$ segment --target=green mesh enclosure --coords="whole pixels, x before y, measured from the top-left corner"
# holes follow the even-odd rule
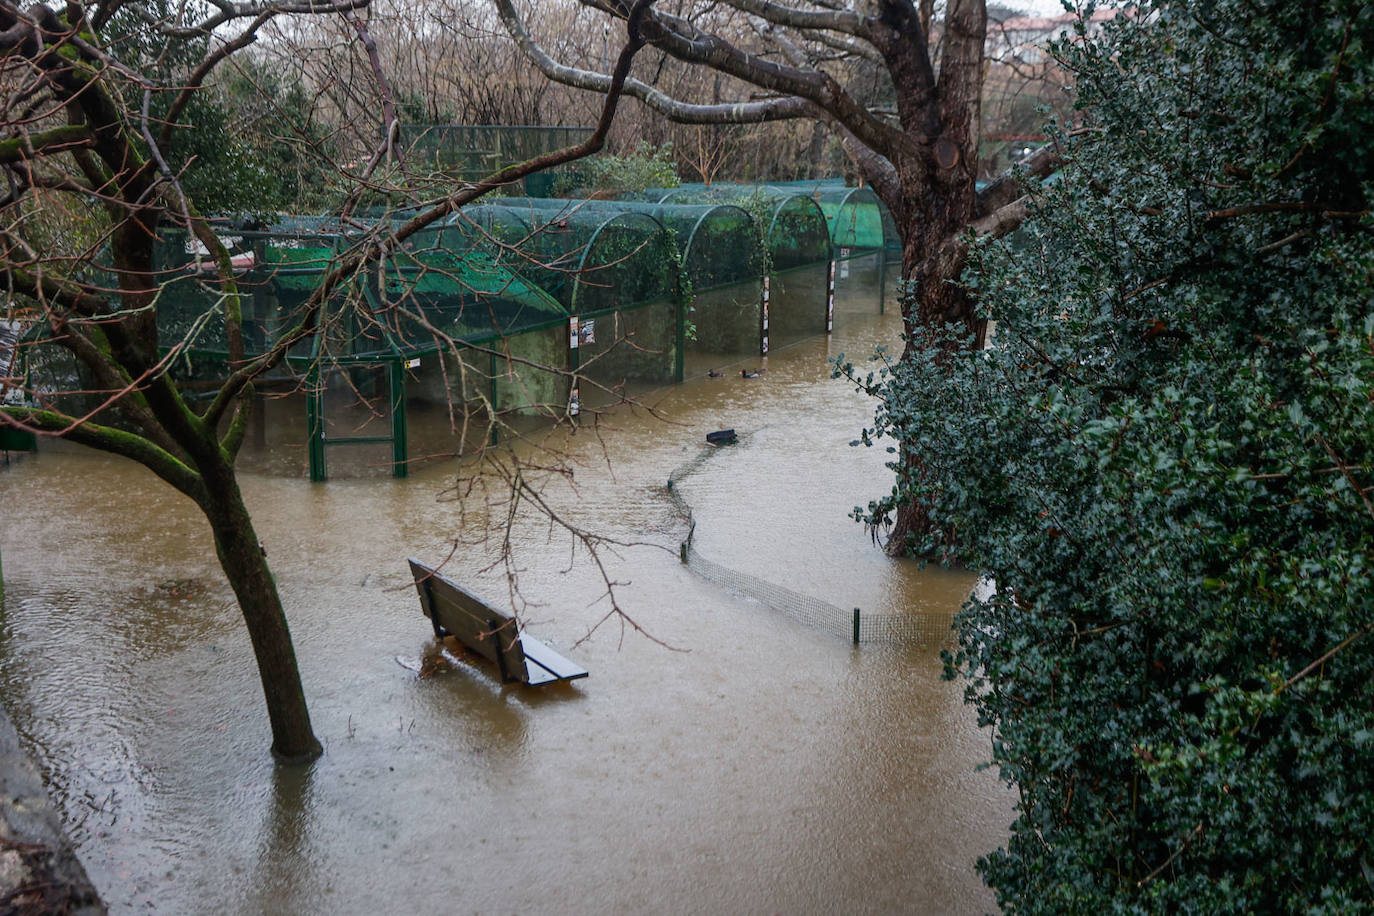
[[[319,278],[333,262],[342,238],[342,230],[326,221],[299,219],[269,231],[241,231],[217,228],[218,235],[229,249],[240,289],[245,353],[250,355],[262,353],[300,322],[302,306],[319,285]],[[214,265],[203,246],[182,229],[163,228],[155,254],[156,278],[162,287],[157,306],[160,344],[165,350],[180,345],[192,353],[227,356],[229,350],[225,320],[226,297]],[[330,307],[331,313],[342,313],[350,291],[344,286]],[[293,351],[294,356],[309,357],[312,346],[307,343]]]
[[[453,342],[479,343],[566,321],[568,311],[552,296],[526,277],[516,274],[512,257],[470,223],[456,223],[424,230],[412,236],[386,260],[384,281],[365,287],[374,295],[374,315],[387,328],[392,344],[404,354],[424,353]]]
[[[409,123],[401,125],[401,142],[411,168],[469,180],[482,178],[503,168],[555,150],[585,142],[593,134],[593,128],[496,125],[462,125]],[[561,168],[530,175],[524,181],[524,192],[531,196],[548,196],[556,177],[567,168]]]
[[[819,204],[809,196],[774,186],[759,185],[717,184],[713,185],[686,185],[671,189],[655,189],[626,196],[630,199],[649,201],[661,204],[732,204],[748,211],[758,224],[763,225],[772,269],[778,271],[827,262],[830,257],[830,231],[825,215]]]
[[[836,248],[880,249],[890,252],[887,260],[900,262],[901,241],[889,209],[870,188],[845,186],[843,179],[823,179],[806,181],[776,182],[770,186],[781,191],[804,194],[816,200],[826,216],[833,244]]]
[[[570,313],[581,314],[678,300],[680,293],[675,244],[664,226],[648,212],[545,206],[545,202],[518,198],[502,204],[466,208],[452,218],[451,226],[467,225],[504,245],[507,268],[517,270],[552,296]]]
[[[582,317],[579,323],[580,339],[576,357],[579,406],[589,408],[605,407],[681,380],[682,374],[678,345],[680,308],[676,302],[599,312],[594,318]]]
[[[385,260],[341,281],[323,312],[318,335],[290,351],[294,359],[360,360],[409,357],[431,352],[454,341],[483,341],[566,320],[567,312],[552,296],[507,268],[503,251],[484,236],[460,225],[425,229],[391,250]],[[296,218],[265,230],[219,232],[233,257],[242,298],[245,352],[252,355],[264,352],[300,322],[304,307],[345,250],[386,237],[390,223],[343,228],[325,221]],[[227,355],[224,290],[200,245],[179,230],[167,230],[159,246],[157,270],[165,286],[158,302],[160,343],[165,349],[183,343],[191,353]]]
[[[542,375],[566,379],[568,311],[558,300],[514,269],[518,260],[489,234],[463,222],[427,228],[398,245],[389,237],[395,222],[355,220],[346,227],[326,219],[295,217],[263,229],[216,228],[233,260],[243,314],[243,343],[248,356],[263,353],[299,325],[305,307],[343,255],[361,245],[382,245],[387,254],[354,275],[342,277],[320,314],[318,332],[293,348],[277,373],[305,403],[305,449],[296,448],[294,435],[269,429],[264,448],[283,456],[282,441],[292,441],[286,451],[305,461],[314,477],[404,474],[408,459],[409,408],[447,418],[456,412],[465,422],[440,424],[448,440],[479,428],[486,434],[495,399],[493,360],[497,347],[519,348],[522,335],[556,334],[564,343]],[[155,267],[163,288],[158,302],[160,344],[180,351],[176,372],[195,372],[185,381],[208,389],[227,375],[229,346],[224,314],[229,301],[200,244],[173,227],[162,232]],[[425,428],[416,441],[426,456],[441,448]],[[449,454],[462,449],[449,440],[442,450]],[[566,407],[566,390],[550,397]]]
[[[663,204],[704,203],[733,204],[746,210],[763,229],[770,269],[765,281],[765,312],[761,350],[766,353],[771,346],[786,345],[829,329],[829,267],[832,250],[829,229],[823,210],[815,200],[786,188],[764,185],[714,184],[709,186],[692,184],[670,189],[656,189],[625,196]]]
[[[686,320],[686,371],[690,373],[759,353],[762,328],[762,253],[753,219],[745,209],[729,204],[663,204],[633,201],[567,200],[512,201],[512,205],[528,207],[563,217],[572,213],[606,215],[629,212],[649,214],[665,227],[675,242],[691,297]]]
[[[832,257],[835,263],[833,325],[840,326],[854,318],[883,311],[887,271],[886,253],[890,218],[878,197],[868,188],[846,186],[840,180],[780,183],[779,188],[805,194],[818,203],[826,217],[832,245]]]
[[[579,322],[565,326],[563,342],[574,378],[562,378],[497,371],[500,409],[528,414],[566,409],[576,390],[578,406],[596,407],[681,379],[683,370],[682,278],[676,237],[647,209],[513,198],[494,205],[466,208],[452,220],[499,242],[505,257],[518,261],[512,266],[552,295]],[[532,338],[519,344],[547,350],[551,345]]]
[[[748,212],[738,206],[713,204],[665,204],[628,200],[610,200],[510,198],[503,204],[548,215],[544,219],[561,222],[580,213],[594,220],[624,213],[648,214],[670,233],[677,247],[685,276],[695,290],[708,289],[747,281],[758,276],[762,261],[755,248],[752,220]]]
[[[831,245],[823,214],[815,202],[807,197],[786,196],[777,198],[767,236],[772,260],[769,282],[766,338],[770,346],[784,346],[829,330],[829,311],[833,291],[829,286]]]
[[[878,197],[868,187],[849,187],[831,181],[827,182],[793,182],[773,186],[788,192],[804,194],[817,202],[825,215],[836,259],[860,255],[854,249],[883,250],[886,246],[886,234]]]

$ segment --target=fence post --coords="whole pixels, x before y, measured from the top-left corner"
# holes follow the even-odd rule
[[[860,641],[860,608],[857,607],[853,609],[853,644],[858,645]]]
[[[408,476],[408,449],[407,404],[405,393],[405,367],[402,357],[396,356],[388,361],[388,368],[391,403],[391,426],[393,469],[392,477],[397,478],[404,478]]]
[[[321,482],[327,480],[327,473],[323,408],[324,395],[321,386],[326,383],[322,378],[317,362],[309,368],[306,378],[307,397],[306,401],[307,423],[309,433],[308,444],[308,451],[310,478],[312,482]]]

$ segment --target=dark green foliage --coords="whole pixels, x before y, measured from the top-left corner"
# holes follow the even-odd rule
[[[604,152],[580,162],[576,174],[569,173],[553,186],[556,194],[564,194],[576,187],[587,193],[602,191],[641,191],[651,188],[675,188],[680,183],[673,164],[673,151],[671,142],[657,146],[641,140],[634,148],[622,156]]]
[[[994,760],[1022,795],[1010,842],[980,864],[1008,912],[1079,913],[1374,912],[1374,297],[1374,222],[1368,212],[1374,153],[1374,8],[1352,0],[1216,0],[1138,8],[1094,39],[1057,48],[1075,75],[1089,134],[1073,138],[1062,179],[1038,193],[1038,214],[1018,242],[984,248],[970,277],[998,331],[990,351],[933,346],[868,382],[885,397],[875,428],[912,448],[922,472],[859,516],[881,525],[898,499],[929,504],[935,526],[924,546],[982,571],[992,584],[964,610],[949,669],[970,679],[969,698],[995,730]]]
[[[210,213],[246,212],[260,214],[286,209],[293,199],[283,179],[295,175],[274,168],[276,156],[254,144],[251,136],[240,130],[228,104],[206,91],[194,95],[179,118],[179,126],[174,130],[170,147],[165,153],[169,165],[181,178],[181,186],[187,195]],[[172,96],[164,93],[157,96],[150,108],[151,117],[159,118]]]
[[[343,191],[329,187],[333,170],[328,161],[329,145],[322,129],[312,121],[312,100],[297,75],[281,76],[280,70],[244,55],[219,70],[214,81],[194,93],[178,117],[163,155],[187,195],[204,214],[247,213],[261,215],[287,210],[313,210],[338,201]],[[210,7],[195,2],[178,7],[165,0],[121,6],[102,33],[102,39],[126,64],[159,85],[148,97],[149,131],[160,134],[167,113],[192,73],[213,47],[206,38],[168,38],[147,26],[147,20],[168,21],[207,15]],[[131,121],[140,126],[145,89],[130,81],[121,86]]]
[[[242,212],[259,214],[280,211],[301,213],[318,212],[337,206],[349,189],[333,164],[339,152],[322,121],[316,117],[315,100],[297,75],[245,56],[220,75],[205,103],[220,110],[210,121],[216,130],[222,122],[233,139],[224,146],[245,161],[235,166],[250,171],[246,181],[231,180],[212,185],[207,191],[236,200],[219,200],[209,212]],[[235,168],[220,158],[222,171]]]

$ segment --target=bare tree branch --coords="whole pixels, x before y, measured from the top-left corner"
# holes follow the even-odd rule
[[[536,172],[587,156],[600,150],[612,123],[634,59],[645,43],[640,28],[654,0],[636,0],[627,21],[628,40],[619,55],[598,123],[593,133],[584,143],[550,152],[504,169],[476,183],[467,186],[394,229],[389,238],[358,246],[341,258],[324,276],[303,307],[303,317],[296,328],[282,335],[268,351],[230,374],[204,415],[205,421],[212,424],[218,420],[244,387],[279,364],[294,345],[317,331],[323,308],[339,285],[368,263],[378,259],[411,236],[489,192]]]
[[[729,6],[760,17],[773,24],[798,29],[838,31],[868,40],[875,25],[874,21],[849,9],[803,10],[764,0],[724,0]]]
[[[1023,177],[1044,178],[1056,169],[1062,160],[1062,152],[1056,144],[1047,144],[1034,151],[985,187],[977,195],[977,213],[981,218],[1021,197],[1023,193],[1022,183]]]
[[[634,78],[626,78],[623,93],[637,98],[654,110],[676,122],[691,124],[740,124],[796,118],[815,118],[823,116],[823,112],[813,103],[805,99],[791,97],[727,104],[698,105],[678,100]],[[494,0],[499,15],[509,34],[536,67],[549,79],[564,85],[595,92],[607,92],[613,79],[608,75],[563,65],[555,61],[532,39],[510,0]]]

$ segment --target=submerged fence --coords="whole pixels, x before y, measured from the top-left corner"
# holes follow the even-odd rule
[[[808,626],[861,643],[941,644],[950,639],[953,615],[893,614],[866,612],[859,608],[846,609],[722,565],[704,557],[693,546],[696,524],[691,507],[683,495],[679,485],[706,464],[719,450],[720,446],[708,445],[697,455],[674,470],[667,480],[667,492],[675,507],[689,523],[687,538],[679,544],[680,559],[688,568],[705,579],[738,595],[755,600]]]

